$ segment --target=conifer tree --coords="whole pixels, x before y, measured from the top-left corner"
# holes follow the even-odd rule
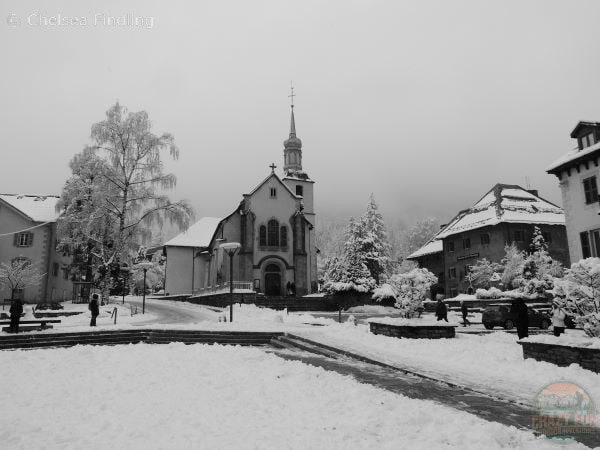
[[[388,242],[386,229],[383,217],[379,211],[373,194],[371,194],[365,214],[361,217],[360,222],[361,231],[359,252],[363,253],[364,263],[368,269],[372,277],[378,285],[382,276],[387,271],[390,259],[390,246]]]

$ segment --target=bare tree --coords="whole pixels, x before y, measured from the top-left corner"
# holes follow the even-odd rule
[[[16,258],[10,263],[0,263],[0,286],[7,286],[11,291],[11,300],[13,300],[15,292],[30,286],[35,286],[44,278],[45,274],[41,273],[38,268],[27,259],[25,258]]]
[[[173,136],[167,133],[160,135],[153,134],[148,114],[144,111],[130,113],[118,102],[106,112],[106,119],[93,125],[91,135],[93,143],[71,162],[73,174],[65,186],[59,207],[64,211],[61,238],[61,243],[73,246],[90,258],[95,258],[99,269],[104,273],[121,262],[129,261],[133,252],[142,244],[150,239],[152,225],[162,225],[166,220],[182,229],[187,228],[193,215],[191,207],[184,201],[172,202],[164,192],[176,186],[176,176],[171,173],[165,173],[161,157],[167,150],[171,158],[177,159],[179,155]]]

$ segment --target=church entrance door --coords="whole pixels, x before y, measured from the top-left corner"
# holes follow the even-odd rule
[[[279,266],[275,264],[269,264],[265,270],[265,295],[281,295],[281,272]]]

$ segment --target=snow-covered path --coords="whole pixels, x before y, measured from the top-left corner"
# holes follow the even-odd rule
[[[144,320],[136,322],[135,326],[144,326],[150,324],[188,324],[197,323],[205,321],[217,321],[219,314],[207,308],[185,302],[181,302],[165,300],[159,300],[146,298],[146,302],[145,306],[146,312],[151,313],[152,317],[148,320]],[[126,297],[126,302],[137,306],[140,313],[142,309],[142,297]]]

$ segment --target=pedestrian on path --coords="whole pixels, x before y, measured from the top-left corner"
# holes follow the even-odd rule
[[[436,306],[436,312],[435,312],[437,319],[437,321],[446,320],[444,321],[448,322],[447,315],[447,307],[442,300],[443,299],[438,299],[438,302]]]
[[[517,332],[519,339],[524,339],[522,338],[528,337],[528,310],[527,306],[522,298],[518,298],[512,302],[511,311],[513,317],[514,317],[517,328]]]
[[[12,332],[17,333],[19,332],[19,324],[21,316],[23,312],[23,302],[19,299],[13,299],[11,303],[10,311],[10,320],[11,324],[10,327]]]
[[[565,325],[566,313],[559,301],[555,300],[553,303],[552,315],[552,319],[553,329],[554,336],[559,337],[565,330]]]
[[[467,304],[463,301],[461,301],[461,311],[463,319],[463,327],[465,327],[468,325],[470,326],[471,324],[467,317],[468,315],[468,308]]]
[[[97,293],[93,293],[95,294],[92,294],[92,298],[89,305],[89,309],[91,313],[91,319],[90,326],[96,326],[96,319],[99,314],[99,297]]]

